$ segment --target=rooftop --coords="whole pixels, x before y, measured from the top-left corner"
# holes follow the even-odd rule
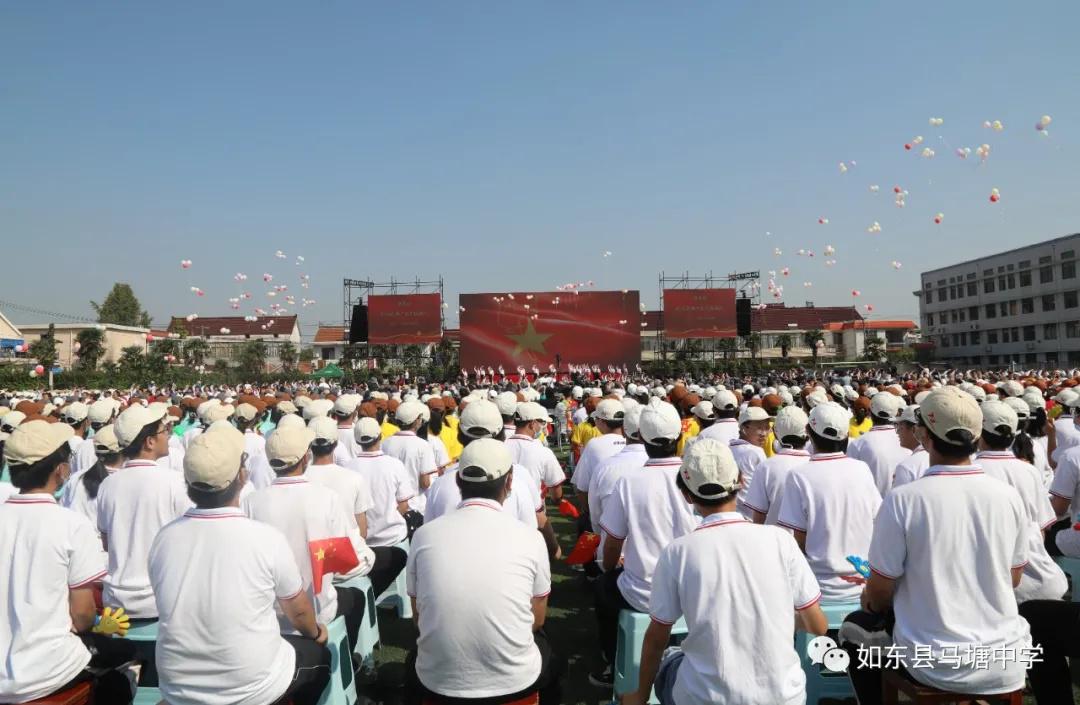
[[[237,337],[290,336],[297,324],[297,315],[259,317],[256,321],[249,321],[241,316],[209,317],[200,317],[189,322],[183,317],[173,317],[168,327],[168,332],[179,333],[183,331],[192,336],[219,336],[226,335]],[[228,334],[220,332],[223,328],[229,330]]]
[[[325,325],[320,324],[317,329],[313,341],[314,344],[334,344],[347,342],[347,329],[345,326]]]
[[[1053,244],[1060,243],[1070,239],[1080,237],[1080,233],[1075,233],[1056,238],[1003,251],[989,254],[923,272],[923,276],[932,274],[936,272],[943,271],[970,264],[983,260],[994,257],[1016,253],[1037,247]]]
[[[766,304],[763,309],[751,309],[751,330],[756,331],[772,331],[824,329],[830,324],[864,320],[854,306],[840,307],[788,307],[782,303],[777,304]]]

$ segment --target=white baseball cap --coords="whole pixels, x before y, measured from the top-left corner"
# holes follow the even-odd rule
[[[226,420],[231,417],[235,410],[232,405],[222,404],[211,406],[207,411],[204,418],[204,422],[208,424],[212,424],[218,421]]]
[[[1015,435],[1018,429],[1019,420],[1016,411],[1008,404],[1002,401],[993,400],[984,402],[980,408],[983,417],[982,422],[982,430],[996,435],[1009,436]],[[1008,433],[1002,433],[1002,428],[1008,428]]]
[[[645,405],[637,404],[632,407],[628,408],[623,420],[623,425],[624,435],[632,437],[639,438],[639,422]]]
[[[680,436],[682,428],[680,416],[674,406],[653,396],[643,409],[638,422],[638,430],[640,438],[647,443],[652,443],[663,440],[675,440]]]
[[[81,402],[74,402],[64,407],[61,412],[61,418],[65,423],[74,424],[82,423],[87,417],[89,413],[89,407],[85,404]]]
[[[814,433],[824,438],[835,440],[842,440],[848,437],[851,414],[848,410],[835,402],[828,401],[815,405],[808,416],[808,424]]]
[[[337,422],[329,417],[317,417],[309,422],[307,427],[314,435],[313,442],[322,445],[329,445],[338,441]],[[326,443],[319,443],[321,441]]]
[[[593,418],[611,422],[624,420],[625,414],[625,408],[621,401],[613,399],[604,399],[598,403],[596,408],[592,414]]]
[[[244,421],[253,421],[258,415],[258,409],[254,406],[248,403],[243,403],[236,407],[235,415],[237,419]]]
[[[481,438],[497,435],[503,428],[502,417],[497,406],[492,402],[482,399],[469,402],[461,414],[459,429],[461,433],[471,438]]]
[[[122,449],[116,436],[114,426],[111,423],[97,430],[92,437],[93,446],[97,454],[119,453]]]
[[[546,423],[551,420],[545,408],[540,404],[536,402],[522,402],[517,405],[517,409],[515,415],[520,421],[542,421]]]
[[[503,416],[512,416],[516,411],[518,402],[517,395],[513,392],[506,391],[499,394],[495,400],[499,413]]]
[[[293,427],[283,428],[279,426],[270,437],[266,444],[266,452],[270,465],[276,469],[290,468],[300,462],[306,455],[311,444],[314,440],[315,434],[306,427],[295,428]]]
[[[354,413],[360,402],[360,396],[350,394],[346,394],[338,397],[334,404],[332,411],[335,416],[346,417]]]
[[[919,408],[919,404],[913,404],[904,407],[897,421],[914,425],[917,425],[918,421],[917,411]]]
[[[6,441],[4,449],[4,458],[9,465],[30,466],[50,456],[68,441],[75,434],[71,426],[61,423],[50,423],[44,420],[36,419],[19,425]]]
[[[782,442],[785,437],[792,436],[803,438],[808,436],[806,429],[808,421],[808,415],[798,406],[787,406],[778,411],[774,424],[774,431],[776,438]]]
[[[141,431],[147,426],[163,420],[167,414],[167,407],[162,404],[152,404],[148,406],[135,405],[130,406],[119,415],[114,423],[114,429],[118,440],[122,448],[127,448],[134,442]]]
[[[973,385],[968,388],[967,393],[979,402],[983,402],[987,399],[987,395],[984,389],[979,386]]]
[[[1080,394],[1078,394],[1071,388],[1063,389],[1051,399],[1066,407],[1071,407],[1076,405],[1078,399],[1080,399]]]
[[[316,417],[328,415],[333,408],[334,402],[327,399],[318,399],[314,400],[310,400],[307,404],[303,406],[303,416],[304,420],[309,420]]]
[[[715,411],[731,411],[737,409],[738,405],[738,400],[732,392],[723,388],[715,394],[712,399],[712,404]]]
[[[914,398],[915,405],[920,405],[925,398],[933,391],[931,390],[924,390],[917,393]]]
[[[1024,397],[1008,397],[1002,401],[1013,409],[1017,416],[1018,422],[1023,423],[1027,422],[1031,414],[1031,409],[1029,404]],[[986,413],[984,408],[984,417]],[[984,427],[985,429],[985,420]]]
[[[381,428],[377,420],[371,417],[360,417],[353,426],[353,432],[355,440],[362,445],[369,445],[381,437]]]
[[[577,399],[581,399],[583,396],[583,391],[582,387],[578,386],[574,386],[571,391],[572,398]]]
[[[934,436],[946,443],[957,445],[963,444],[949,438],[949,433],[959,433],[969,436],[969,440],[977,439],[981,435],[983,418],[979,405],[972,396],[963,392],[956,387],[946,386],[933,392],[925,398],[920,405],[919,414],[923,422]]]
[[[480,438],[468,444],[461,453],[457,470],[457,475],[461,480],[471,482],[484,482],[501,478],[510,473],[512,466],[512,459],[506,444],[490,438]]]
[[[418,401],[407,401],[401,403],[396,410],[395,417],[398,421],[406,426],[413,424],[418,418],[422,417],[426,406]]]
[[[701,401],[691,408],[691,413],[699,419],[706,420],[712,420],[716,418],[716,414],[713,405],[710,401]]]
[[[192,440],[184,456],[184,477],[187,484],[197,489],[212,491],[222,490],[229,486],[238,475],[245,450],[244,435],[228,422],[223,420],[212,423],[207,429]],[[281,431],[275,431],[275,437]]]
[[[293,414],[289,414],[282,417],[279,421],[275,429],[275,432],[283,428],[305,428],[306,426],[304,420],[299,415]]]
[[[1001,393],[1009,397],[1016,397],[1022,395],[1024,392],[1024,386],[1019,382],[1015,380],[1007,380],[998,387]]]
[[[740,473],[735,460],[727,444],[712,438],[705,437],[690,445],[686,450],[679,472],[683,482],[695,497],[711,500],[721,499],[734,493],[740,488]]]
[[[112,418],[115,412],[114,400],[107,398],[102,398],[92,403],[89,407],[88,415],[92,424],[108,423]]]
[[[816,388],[807,395],[805,400],[808,406],[812,409],[821,404],[830,402],[824,390],[820,388]]]
[[[895,421],[897,415],[905,406],[903,399],[900,397],[888,392],[883,392],[875,395],[871,400],[871,414],[875,417],[881,420]]]
[[[739,415],[738,421],[740,425],[750,422],[763,421],[768,420],[770,417],[763,407],[747,405]]]
[[[15,411],[10,411],[0,419],[0,441],[6,440],[27,417],[23,412]]]

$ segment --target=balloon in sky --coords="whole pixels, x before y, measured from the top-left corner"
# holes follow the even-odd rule
[[[874,184],[869,186],[869,188],[870,192],[875,193],[879,192],[880,188],[878,184]]]
[[[1052,121],[1051,116],[1047,115],[1043,115],[1040,119],[1035,125],[1035,129],[1039,131],[1045,131]]]
[[[188,259],[183,259],[185,260],[181,260],[181,265],[182,269],[188,269],[192,266],[192,261]]]
[[[942,126],[945,121],[941,118],[930,117],[929,124],[932,126]]]
[[[285,259],[286,257],[285,253],[281,250],[277,250],[275,253],[275,257],[279,259]]]
[[[990,202],[995,203],[1000,200],[1000,193],[997,188],[993,188],[989,198]]]
[[[273,276],[272,275],[268,273],[264,273],[263,278],[264,282],[268,283],[272,281],[273,280]]]
[[[825,217],[819,217],[818,222],[820,224],[827,224],[829,223],[829,219]]]
[[[941,224],[941,221],[942,223],[944,217],[943,213],[938,212],[934,217],[933,220],[935,224]]]

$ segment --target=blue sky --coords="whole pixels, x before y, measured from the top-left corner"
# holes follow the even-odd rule
[[[662,3],[630,2],[278,3],[272,2],[109,4],[39,2],[2,4],[0,15],[0,233],[5,263],[0,300],[83,316],[116,280],[129,281],[158,322],[172,314],[231,314],[227,300],[245,289],[255,294],[240,313],[268,305],[262,273],[318,304],[297,310],[309,336],[317,320],[340,321],[341,278],[445,278],[452,325],[459,292],[548,289],[561,282],[594,280],[598,288],[638,288],[647,304],[656,305],[658,273],[790,270],[783,300],[828,305],[873,303],[876,316],[913,316],[919,271],[1079,230],[1080,63],[1074,33],[1080,18],[1078,2],[1010,3]],[[954,157],[954,147],[992,145],[987,163]],[[937,154],[928,161],[901,146],[918,134]],[[1032,127],[1042,114],[1054,116],[1048,138]],[[910,191],[904,209],[891,202],[895,183]],[[825,268],[822,249],[835,246],[837,265]],[[1006,126],[999,134],[980,125],[997,118]],[[41,317],[7,309],[16,322]],[[245,288],[232,281],[236,271],[250,276]],[[794,256],[799,247],[816,251],[815,259]],[[299,274],[310,274],[310,290],[299,289]],[[840,160],[857,163],[840,175]],[[1002,202],[987,201],[996,186]]]

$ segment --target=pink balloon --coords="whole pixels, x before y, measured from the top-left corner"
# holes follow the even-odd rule
[[[34,369],[34,370],[37,374],[38,375],[43,375],[45,371],[45,368],[41,365],[37,365]]]

